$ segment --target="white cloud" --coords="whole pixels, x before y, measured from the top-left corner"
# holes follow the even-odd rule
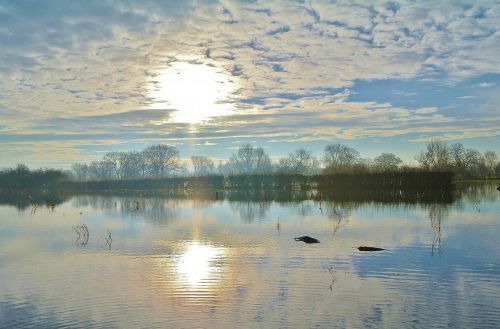
[[[433,107],[431,108],[423,108],[415,110],[415,113],[421,114],[434,113],[438,111],[437,108]]]
[[[479,83],[474,86],[475,87],[482,88],[486,88],[490,87],[494,85],[493,83],[481,82],[483,83]]]

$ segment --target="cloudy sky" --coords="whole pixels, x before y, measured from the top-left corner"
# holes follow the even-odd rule
[[[319,156],[328,143],[341,142],[357,149],[367,158],[383,152],[395,152],[409,162],[429,139],[438,138],[449,143],[462,142],[468,147],[500,152],[500,1],[373,1],[218,1],[12,1],[0,1],[0,167],[11,166],[23,161],[33,167],[43,166],[66,167],[73,162],[86,162],[100,157],[107,151],[138,150],[157,142],[178,146],[183,158],[196,154],[225,159],[242,143],[248,142],[265,147],[274,158],[300,147],[305,147]]]

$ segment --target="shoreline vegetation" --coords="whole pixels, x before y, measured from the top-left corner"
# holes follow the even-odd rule
[[[420,206],[429,207],[433,205],[449,205],[465,197],[475,200],[484,183],[473,182],[468,184],[464,182],[441,188],[437,190],[419,187],[412,189],[362,189],[354,187],[348,188],[328,188],[308,187],[304,189],[297,188],[289,190],[285,189],[262,189],[232,188],[219,189],[203,187],[191,188],[187,187],[156,189],[147,188],[139,189],[68,189],[58,188],[48,189],[0,190],[0,205],[4,204],[14,206],[20,210],[30,208],[34,211],[40,207],[44,207],[53,210],[61,204],[73,198],[89,198],[93,199],[106,198],[114,202],[121,200],[130,205],[124,208],[134,211],[151,203],[163,204],[167,200],[197,200],[203,204],[207,204],[215,202],[227,202],[239,204],[255,203],[261,205],[269,204],[274,202],[282,204],[292,203],[296,204],[306,201],[313,201],[320,210],[330,207],[344,206],[349,207],[356,205],[366,204]],[[489,193],[497,194],[496,184],[489,182]],[[316,178],[325,178],[320,175]]]
[[[214,160],[208,157],[192,156],[190,165],[182,162],[175,147],[162,144],[151,146],[141,151],[107,153],[102,159],[88,164],[74,164],[71,171],[48,169],[30,170],[26,165],[20,164],[15,168],[0,170],[0,192],[4,193],[17,190],[88,191],[204,190],[223,191],[233,190],[262,191],[313,191],[325,198],[332,194],[336,195],[357,193],[366,194],[378,192],[397,199],[404,199],[406,195],[417,195],[424,198],[431,198],[454,189],[454,184],[462,180],[492,180],[500,178],[500,163],[495,152],[487,151],[483,154],[475,150],[467,149],[459,142],[450,146],[440,141],[430,141],[425,149],[415,156],[419,166],[413,167],[402,165],[402,160],[392,153],[383,153],[372,160],[362,158],[357,150],[342,144],[331,144],[326,146],[321,160],[314,157],[310,151],[299,149],[285,157],[273,162],[263,148],[243,144],[226,162],[220,161],[216,167]]]
[[[61,188],[67,191],[83,193],[129,194],[134,193],[140,195],[168,194],[177,195],[198,195],[216,199],[247,199],[266,200],[295,198],[305,199],[310,198],[318,200],[349,200],[391,202],[389,201],[412,202],[451,202],[453,198],[453,174],[448,172],[401,172],[397,173],[344,174],[316,175],[312,176],[296,175],[246,175],[199,177],[177,177],[171,178],[110,181],[76,182],[62,182]]]

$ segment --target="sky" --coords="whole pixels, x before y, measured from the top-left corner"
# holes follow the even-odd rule
[[[0,1],[0,168],[25,163],[32,167],[68,168],[71,163],[93,161],[112,151],[140,150],[152,144],[162,143],[176,146],[184,159],[196,154],[226,160],[243,142],[264,147],[274,160],[302,147],[321,157],[326,144],[341,143],[356,148],[364,158],[373,158],[382,152],[394,152],[409,164],[429,140],[438,139],[450,144],[460,142],[469,148],[500,152],[500,1],[145,1],[5,1]]]

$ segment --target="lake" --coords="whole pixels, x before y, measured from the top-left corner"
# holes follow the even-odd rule
[[[59,204],[40,206],[3,202],[0,206],[0,327],[73,328],[113,328],[130,327],[153,328],[365,328],[497,328],[500,324],[500,194],[493,184],[460,185],[452,202],[411,202],[326,200],[310,197],[265,199],[245,196],[216,198],[197,197],[117,196],[81,195],[68,196]],[[321,243],[311,244],[293,240],[304,234],[318,239]],[[358,246],[371,246],[387,249],[379,252],[360,252]]]

